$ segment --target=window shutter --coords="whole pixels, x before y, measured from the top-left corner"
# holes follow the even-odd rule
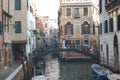
[[[21,10],[21,0],[15,0],[15,10]]]
[[[71,33],[73,36],[74,31],[73,33],[74,29],[73,31],[73,25],[71,25]]]
[[[90,34],[90,24],[88,24],[88,34]]]
[[[117,27],[119,31],[120,29],[120,15],[118,15],[117,20]]]
[[[67,35],[67,25],[65,25],[65,35]]]
[[[82,34],[84,34],[84,24],[82,24]]]
[[[110,18],[109,21],[109,28],[110,30],[108,31],[113,32],[113,18]]]
[[[15,33],[21,33],[21,21],[15,21]]]
[[[0,34],[2,34],[3,30],[3,26],[1,20],[0,22]]]

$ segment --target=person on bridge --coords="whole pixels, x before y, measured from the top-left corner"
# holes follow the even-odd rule
[[[66,49],[65,42],[65,40],[63,40],[62,45],[62,49]]]

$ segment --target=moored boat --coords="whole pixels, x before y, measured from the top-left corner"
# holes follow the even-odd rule
[[[113,73],[112,72],[112,71],[104,67],[99,65],[100,64],[94,64],[90,67],[92,67],[93,76],[94,75],[100,79],[101,80],[107,80],[107,76],[105,75]]]
[[[113,73],[111,74],[107,74],[107,76],[108,80],[120,80],[120,74],[117,74]]]

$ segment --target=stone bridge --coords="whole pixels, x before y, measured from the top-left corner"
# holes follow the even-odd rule
[[[64,51],[69,52],[67,51],[72,51],[85,55],[90,57],[98,62],[99,62],[99,53],[95,53],[91,52],[88,48],[84,47],[81,48],[69,47],[65,49],[64,49],[61,47],[52,47],[54,48],[51,47],[49,48],[45,48],[44,53],[45,55],[50,54],[52,53],[53,55],[58,56],[59,56],[59,53]]]

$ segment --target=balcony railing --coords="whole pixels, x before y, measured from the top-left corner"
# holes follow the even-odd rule
[[[74,18],[80,18],[80,15],[74,15]]]
[[[105,4],[105,7],[106,11],[109,11],[120,5],[120,0],[111,0]]]
[[[99,51],[91,51],[89,47],[89,46],[80,45],[72,44],[74,43],[64,45],[66,46],[66,48],[62,48],[62,43],[57,43],[56,45],[52,46],[49,47],[49,46],[45,48],[45,52],[44,50],[45,55],[49,54],[50,53],[56,53],[54,52],[58,53],[56,52],[67,51],[74,51],[88,56],[92,57],[94,60],[99,61]]]

